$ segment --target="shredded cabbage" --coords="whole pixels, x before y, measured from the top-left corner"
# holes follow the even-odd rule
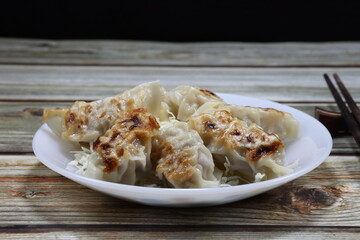
[[[74,160],[68,163],[66,169],[77,173],[81,175],[86,175],[88,168],[99,168],[99,162],[102,162],[97,153],[93,151],[92,147],[92,143],[90,143],[89,147],[81,147],[81,150],[71,152],[74,156]],[[223,165],[225,170],[221,170],[215,167],[214,172],[214,176],[218,179],[220,183],[219,187],[225,187],[234,186],[238,185],[251,183],[252,182],[242,177],[238,173],[234,173],[230,170],[231,164],[228,158],[226,156]],[[153,174],[148,174],[141,179],[137,184],[138,185],[148,187],[166,187],[163,182],[159,179]],[[266,174],[258,172],[254,176],[254,183],[266,180]],[[287,167],[293,168],[298,164],[294,163]]]
[[[71,170],[69,171],[74,171],[79,174],[84,175],[88,168],[91,163],[94,163],[99,161],[97,153],[93,151],[92,146],[92,144],[90,144],[91,148],[81,147],[81,150],[77,151],[71,151],[72,154],[74,154],[74,160],[68,163],[66,169]]]

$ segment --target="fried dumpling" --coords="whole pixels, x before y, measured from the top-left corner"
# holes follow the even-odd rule
[[[232,117],[235,117],[249,124],[254,123],[260,126],[265,132],[269,133],[273,133],[277,134],[280,139],[284,142],[288,142],[294,140],[299,137],[299,129],[300,127],[298,121],[289,113],[281,111],[271,108],[264,108],[245,106],[241,106],[212,101],[204,104],[198,109],[194,115],[205,113],[211,114],[216,111],[223,110],[230,112]]]
[[[158,130],[160,126],[154,117],[149,112],[141,108],[128,111],[123,118],[119,118],[112,127],[108,130],[94,142],[92,147],[93,151],[85,160],[73,162],[72,165],[81,164],[79,173],[86,176],[98,179],[114,182],[134,185],[153,168],[150,159],[152,138]]]
[[[165,98],[165,92],[158,81],[140,85],[121,94],[111,97],[105,98],[100,101],[98,101],[87,103],[83,101],[78,101],[69,108],[71,109],[48,109],[44,111],[43,119],[48,125],[57,135],[62,137],[67,140],[81,142],[90,142],[94,141],[113,125],[117,119],[122,118],[126,111],[138,108],[145,108],[152,114],[162,120],[166,119],[168,114],[168,107],[163,101]]]
[[[219,186],[219,181],[214,175],[214,163],[211,153],[204,145],[202,140],[197,132],[189,128],[187,123],[174,120],[167,122],[161,122],[158,136],[153,139],[153,152],[152,157],[153,161],[156,166],[155,172],[159,178],[165,180],[171,186],[177,188],[206,188]]]
[[[281,111],[271,108],[261,108],[245,106],[230,105],[231,115],[248,123],[254,123],[260,126],[265,131],[269,133],[273,133],[277,134],[282,141],[286,142],[294,140],[298,138],[300,134],[300,127],[298,121],[289,113]]]
[[[178,120],[182,121],[186,121],[190,116],[194,114],[197,109],[205,103],[209,101],[216,101],[225,102],[218,96],[212,92],[207,90],[186,85],[181,85],[170,91],[166,95],[167,102],[170,108],[170,110],[175,116]]]
[[[246,179],[250,182],[254,182],[255,175],[258,173],[265,175],[264,179],[270,179],[290,173],[292,169],[282,166],[282,161],[284,157],[284,146],[276,134],[268,134],[262,130],[259,126],[253,123],[249,125],[245,122],[231,116],[230,112],[225,110],[217,111],[212,114],[201,114],[190,118],[188,122],[189,126],[198,132],[207,147],[214,155],[219,164],[226,164],[229,160],[229,169],[231,174],[237,174]]]

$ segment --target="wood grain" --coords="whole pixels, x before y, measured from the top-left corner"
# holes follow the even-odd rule
[[[221,42],[215,43],[178,43],[130,41],[73,41],[37,40],[13,39],[0,39],[0,63],[13,64],[74,65],[107,65],[130,66],[230,66],[252,67],[287,66],[360,66],[360,43],[356,42],[316,43],[228,43]]]
[[[66,108],[71,106],[72,102],[40,102],[36,101],[16,102],[0,102],[0,152],[17,153],[23,153],[32,152],[32,148],[31,144],[33,136],[36,131],[42,124],[42,111],[46,108]],[[346,136],[339,136],[334,139],[334,146],[332,152],[334,153],[359,154],[360,150],[357,146],[356,143],[350,135]],[[288,105],[304,112],[314,117],[314,111],[315,105],[329,110],[336,111],[338,107],[333,103],[289,103]]]
[[[323,79],[322,74],[326,72],[330,73],[338,72],[349,89],[355,100],[360,101],[360,68],[236,68],[183,68],[163,67],[159,68],[149,67],[101,67],[35,66],[0,65],[0,100],[72,100],[76,99],[93,100],[117,94],[141,83],[158,80],[169,90],[181,84],[186,84],[203,87],[215,92],[231,93],[284,102],[296,101],[305,102],[317,102],[322,101],[335,102]]]
[[[335,137],[332,155],[315,170],[287,184],[273,190],[248,199],[221,206],[201,208],[160,208],[141,205],[107,196],[87,188],[67,179],[45,167],[32,153],[31,141],[34,133],[41,126],[41,115],[44,108],[68,107],[76,100],[93,100],[117,94],[143,82],[158,80],[168,89],[183,84],[199,86],[215,92],[230,93],[272,100],[286,104],[313,116],[315,105],[336,112],[337,107],[322,77],[323,73],[338,72],[356,101],[360,103],[360,42],[316,43],[174,43],[115,41],[68,41],[9,39],[0,38],[0,239],[211,239],[358,239],[360,232],[360,150],[351,136]]]
[[[298,227],[294,228],[258,227],[238,227],[234,226],[228,227],[225,226],[208,228],[206,227],[187,227],[181,226],[181,228],[161,227],[127,227],[125,228],[117,226],[101,228],[95,226],[89,227],[78,227],[61,230],[57,228],[48,228],[41,226],[37,228],[16,228],[13,232],[10,230],[5,233],[0,233],[1,239],[54,239],[58,240],[65,239],[130,239],[200,239],[208,240],[219,239],[271,239],[297,240],[308,239],[328,240],[329,239],[358,239],[359,233],[359,228],[310,228]]]
[[[360,217],[358,213],[360,209],[360,184],[359,157],[335,156],[330,157],[318,168],[306,175],[281,187],[249,199],[221,206],[201,208],[164,208],[150,207],[113,198],[94,191],[73,182],[53,172],[38,162],[34,156],[30,155],[19,156],[7,155],[0,155],[0,225],[12,226],[21,225],[65,225],[70,223],[74,225],[85,225],[160,226],[263,226],[278,226],[327,227],[331,226],[344,227],[360,227]]]

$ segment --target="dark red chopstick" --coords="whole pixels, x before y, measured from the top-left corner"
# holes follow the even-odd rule
[[[336,102],[342,113],[344,119],[349,130],[352,134],[359,147],[360,147],[360,126],[355,119],[348,109],[346,105],[338,92],[331,81],[331,80],[327,74],[324,74],[324,77],[327,84]]]
[[[356,104],[352,97],[343,83],[338,75],[338,74],[334,73],[333,76],[343,95],[356,121],[360,124],[360,110]]]

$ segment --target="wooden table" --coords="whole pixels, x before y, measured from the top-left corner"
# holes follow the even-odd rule
[[[335,138],[331,155],[320,167],[292,182],[276,189],[249,199],[221,206],[191,209],[150,207],[113,198],[94,191],[73,182],[50,170],[39,162],[33,153],[31,145],[33,134],[41,124],[42,109],[70,106],[74,100],[92,100],[115,94],[143,82],[158,80],[168,89],[181,84],[196,85],[217,92],[231,93],[273,100],[296,108],[314,116],[314,106],[337,110],[335,103],[322,77],[322,73],[339,73],[357,101],[360,101],[360,42],[336,43],[271,43],[267,44],[247,43],[186,43],[180,44],[148,42],[113,41],[64,41],[0,39],[0,227],[0,239],[146,239],[180,238],[185,239],[235,239],[244,238],[267,239],[360,239],[360,150],[350,136]]]

